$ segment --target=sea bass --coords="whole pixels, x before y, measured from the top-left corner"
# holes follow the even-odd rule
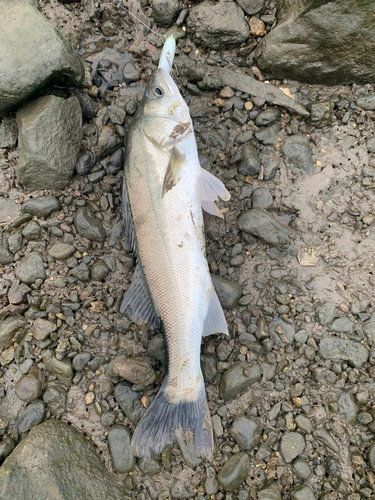
[[[182,441],[198,457],[209,458],[213,451],[213,439],[211,422],[200,363],[200,349],[202,336],[217,333],[228,333],[225,317],[212,283],[205,255],[205,244],[202,208],[212,214],[223,217],[215,202],[219,196],[226,201],[231,197],[222,182],[200,166],[192,121],[186,104],[172,78],[165,69],[159,68],[153,75],[131,125],[127,138],[123,189],[125,236],[136,257],[136,266],[132,282],[123,299],[121,311],[137,322],[147,322],[151,328],[163,327],[167,343],[168,359],[168,372],[159,391],[139,423],[131,440],[136,456],[149,457],[159,453],[168,445]]]

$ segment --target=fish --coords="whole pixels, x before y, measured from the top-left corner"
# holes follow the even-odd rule
[[[230,195],[222,182],[200,166],[192,121],[188,107],[166,67],[162,64],[151,77],[141,102],[128,130],[124,163],[123,206],[126,242],[135,255],[136,265],[132,281],[123,298],[120,311],[139,324],[147,323],[151,329],[163,328],[167,346],[168,370],[160,389],[138,424],[132,437],[132,447],[137,457],[152,457],[162,452],[165,447],[178,443],[197,457],[208,458],[212,456],[214,444],[211,420],[200,362],[201,336],[219,333],[229,334],[225,316],[212,282],[206,258],[203,210],[222,219],[223,215],[215,203],[218,198],[229,201]]]

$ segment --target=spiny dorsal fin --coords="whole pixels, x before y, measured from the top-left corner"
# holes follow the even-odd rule
[[[170,159],[164,179],[162,197],[175,186],[177,185],[180,180],[180,172],[185,160],[184,156],[177,147],[173,147],[170,152]]]

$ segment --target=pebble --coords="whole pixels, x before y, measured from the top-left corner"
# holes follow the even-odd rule
[[[229,430],[230,433],[238,445],[244,450],[249,450],[253,449],[256,444],[260,441],[261,435],[261,428],[257,420],[253,418],[245,416],[239,416],[233,421],[232,425]]]
[[[339,447],[337,443],[333,437],[331,436],[330,432],[325,429],[316,429],[313,433],[314,438],[321,442],[330,448],[335,452],[338,453],[339,451]]]
[[[158,27],[167,28],[171,27],[176,20],[182,8],[182,6],[179,0],[154,0],[152,5],[152,9],[155,23]]]
[[[357,99],[357,105],[362,109],[366,111],[374,111],[375,109],[375,94],[370,94],[370,95],[363,97]]]
[[[286,138],[282,147],[283,159],[286,167],[290,169],[293,175],[300,176],[310,175],[316,173],[316,167],[312,159],[312,156],[309,139],[307,137],[300,135],[294,135]]]
[[[296,432],[291,432],[283,435],[280,446],[280,451],[282,455],[285,462],[289,463],[298,456],[302,453],[305,447],[305,443],[304,439],[302,435]]]
[[[375,440],[370,446],[368,450],[368,461],[369,465],[374,472],[375,472]]]
[[[29,370],[33,364],[33,360],[31,359],[25,359],[25,361],[24,362],[20,364],[19,368],[21,373],[23,374],[27,374]]]
[[[310,121],[313,126],[317,128],[321,128],[329,125],[333,109],[333,102],[329,101],[317,102],[313,103],[307,108],[310,113]]]
[[[233,309],[237,306],[238,301],[242,295],[242,287],[238,283],[234,281],[219,275],[210,275],[215,289],[221,304],[223,308],[228,309]]]
[[[113,153],[120,148],[123,144],[123,139],[117,135],[111,126],[103,126],[101,129],[98,141],[99,153],[100,158],[103,158]]]
[[[46,320],[42,318],[38,318],[34,321],[33,330],[33,336],[36,340],[43,341],[52,333],[57,329],[57,325],[54,323],[48,320]]]
[[[206,469],[206,479],[204,485],[205,491],[207,495],[214,495],[218,492],[219,488],[219,484],[217,480],[215,469],[212,467],[208,466]]]
[[[137,69],[133,63],[129,62],[125,64],[123,72],[123,75],[125,83],[129,85],[131,83],[139,81],[141,77],[141,71]]]
[[[38,367],[34,365],[30,369],[28,375],[22,375],[15,385],[15,393],[18,398],[23,401],[29,403],[36,400],[40,395],[43,387],[42,380],[42,376],[40,371]]]
[[[76,228],[79,235],[90,240],[90,241],[101,242],[105,240],[106,236],[106,232],[101,221],[97,219],[94,213],[87,205],[83,207],[79,207],[75,215],[74,219],[74,223]]]
[[[257,496],[258,500],[281,500],[281,493],[279,484],[276,482],[267,485],[267,484],[261,487],[257,492]]]
[[[225,401],[233,399],[243,392],[255,383],[261,378],[260,364],[256,363],[236,361],[228,370],[226,370],[223,374],[220,381],[219,392],[220,390],[220,398]]]
[[[18,130],[16,120],[12,117],[3,117],[2,121],[0,125],[0,148],[6,148],[10,147],[11,148],[16,146],[18,137]]]
[[[113,425],[116,419],[116,416],[114,412],[109,410],[110,411],[105,411],[101,416],[101,422],[104,427],[109,427]]]
[[[368,352],[362,344],[346,339],[334,337],[326,337],[321,340],[319,344],[320,353],[325,359],[329,359],[333,361],[348,361],[356,368],[361,369],[368,359]]]
[[[9,236],[8,241],[9,250],[14,254],[20,250],[22,246],[22,240],[23,240],[21,231],[18,231]]]
[[[35,221],[31,220],[33,221],[28,222],[27,224],[22,231],[22,235],[28,240],[37,240],[40,238],[41,234],[41,228],[39,224]]]
[[[82,371],[85,365],[91,358],[91,354],[87,352],[83,352],[78,354],[73,358],[72,366],[73,365],[74,370],[78,371]]]
[[[34,216],[46,218],[54,212],[60,210],[60,204],[59,200],[55,197],[50,195],[45,195],[32,198],[24,202],[21,206],[21,213],[28,213]]]
[[[96,262],[92,267],[91,272],[91,276],[93,280],[97,281],[101,281],[105,279],[110,271],[107,265],[103,262]]]
[[[307,485],[303,485],[293,489],[291,492],[291,499],[294,500],[317,500],[311,488]]]
[[[0,442],[0,459],[1,461],[5,459],[12,452],[16,445],[16,442],[11,437],[7,437],[1,441]]]
[[[238,0],[238,3],[247,15],[254,15],[258,13],[263,9],[265,1],[263,0]]]
[[[71,270],[71,275],[82,281],[89,281],[90,279],[90,273],[89,269],[86,264],[82,262],[82,263],[75,267]]]
[[[253,194],[252,207],[255,208],[262,208],[267,210],[268,209],[272,207],[273,203],[273,198],[270,192],[266,188],[262,187],[261,187],[254,190]]]
[[[334,320],[330,327],[330,330],[334,332],[343,333],[348,333],[352,331],[354,325],[352,321],[348,318],[344,317],[340,318],[338,318]]]
[[[268,324],[268,328],[270,335],[276,344],[285,343],[292,343],[294,339],[295,332],[295,328],[294,324],[290,324],[280,318],[276,317]]]
[[[254,17],[252,18],[251,18],[249,22],[251,34],[254,37],[259,37],[263,36],[266,32],[265,24],[261,19]]]
[[[75,168],[78,175],[89,175],[96,163],[97,159],[96,155],[92,152],[90,151],[86,151],[85,153],[78,158]]]
[[[273,146],[277,143],[279,138],[280,126],[277,124],[273,124],[266,127],[259,129],[256,133],[255,131],[255,136],[259,142],[266,146],[269,145],[269,146]]]
[[[162,469],[162,465],[159,460],[158,460],[154,458],[140,458],[138,461],[138,467],[141,473],[148,476],[152,476],[156,475],[160,473]]]
[[[331,478],[335,478],[337,479],[341,477],[341,472],[340,465],[338,460],[332,456],[328,456],[326,459],[326,469],[328,474]],[[363,464],[363,460],[362,458],[362,462]]]
[[[148,356],[157,360],[166,367],[167,365],[167,350],[165,340],[163,334],[159,333],[159,334],[154,335],[151,339],[148,344],[148,350],[147,352]]]
[[[251,234],[260,238],[268,244],[277,246],[279,245],[290,244],[292,240],[296,237],[294,230],[276,220],[265,210],[261,208],[257,208],[244,212],[237,220],[237,225],[239,229]]]
[[[204,379],[206,383],[211,381],[214,380],[217,374],[216,361],[212,356],[202,355],[201,356],[201,368],[203,373]]]
[[[241,160],[238,167],[238,173],[245,176],[257,176],[260,170],[261,165],[259,155],[256,149],[251,145],[247,144],[242,148],[241,155]]]
[[[36,400],[28,405],[24,411],[20,416],[17,421],[17,430],[19,434],[23,434],[29,431],[33,427],[41,423],[44,419],[45,414],[46,410],[46,404],[41,400]]]
[[[43,363],[47,371],[56,376],[65,386],[70,387],[71,385],[74,374],[70,359],[66,358],[62,360],[58,360],[57,358],[53,356],[52,351],[46,350],[42,356]]]
[[[72,255],[73,255],[76,250],[74,246],[69,244],[63,243],[57,243],[52,246],[48,252],[49,254],[50,255],[56,259],[64,260],[68,258]]]
[[[33,284],[37,279],[46,280],[46,275],[43,263],[43,258],[39,252],[32,252],[24,257],[16,267],[16,276],[22,283],[29,284]]]
[[[343,392],[339,395],[338,401],[338,412],[341,416],[343,421],[347,424],[353,424],[356,420],[359,409],[353,395],[349,393]]]
[[[250,465],[249,458],[246,452],[240,452],[235,454],[228,459],[220,470],[217,477],[220,484],[225,491],[232,491],[238,488],[242,483],[246,479]]]
[[[335,304],[333,303],[327,302],[317,310],[319,322],[323,327],[332,323],[337,314],[337,309]]]
[[[272,123],[278,119],[280,115],[280,111],[276,108],[275,108],[270,107],[265,110],[260,112],[257,116],[255,120],[255,124],[259,127],[266,126]]]
[[[64,388],[57,385],[53,386],[50,385],[47,389],[43,395],[43,400],[47,405],[49,411],[53,415],[59,418],[65,413],[67,398],[67,392]]]
[[[298,427],[301,431],[306,433],[311,434],[314,426],[313,425],[312,421],[307,417],[302,414],[300,414],[295,417],[295,421]]]
[[[9,348],[12,344],[15,337],[16,337],[19,344],[27,332],[23,328],[27,322],[26,318],[19,316],[10,316],[0,322],[0,353],[5,349]]]
[[[108,432],[108,445],[112,460],[114,470],[119,473],[125,473],[130,471],[135,466],[136,460],[131,445],[131,435],[130,431],[126,426],[119,424],[111,426]]]
[[[301,479],[307,479],[312,473],[312,471],[308,462],[308,461],[302,458],[299,457],[294,460],[292,464],[292,468],[296,475]]]
[[[118,361],[113,365],[114,372],[118,374],[126,380],[134,384],[138,384],[144,386],[152,384],[156,379],[156,374],[153,368],[149,359],[145,357],[139,357],[135,358],[130,358]]]
[[[116,105],[109,105],[107,109],[109,117],[112,122],[112,123],[121,125],[124,123],[126,114],[125,110],[120,107]]]
[[[27,295],[31,290],[28,286],[24,284],[19,284],[21,285],[12,285],[8,292],[8,299],[11,304],[18,304],[22,303],[26,299]]]
[[[263,176],[265,181],[272,180],[275,176],[280,166],[280,161],[281,163],[280,157],[276,155],[272,149],[266,149],[260,153],[260,157],[261,163],[264,168],[264,172]]]

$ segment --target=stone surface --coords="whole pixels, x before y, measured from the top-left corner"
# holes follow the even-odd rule
[[[66,407],[67,397],[68,393],[64,388],[58,385],[50,385],[47,389],[43,395],[43,400],[47,405],[47,407],[51,414],[59,418],[64,414]]]
[[[324,326],[327,325],[331,324],[334,319],[336,316],[337,312],[336,305],[332,303],[328,302],[321,306],[318,310],[318,317],[320,324]]]
[[[63,189],[68,183],[73,173],[81,145],[82,131],[82,114],[78,99],[74,97],[66,99],[50,95],[35,100],[23,106],[17,113],[17,120],[19,131],[19,141],[20,155],[16,170],[18,181],[29,191],[41,189]]]
[[[60,210],[60,204],[59,200],[55,197],[50,195],[45,195],[32,198],[24,202],[21,207],[21,212],[31,214],[38,217],[48,217],[52,213]]]
[[[18,135],[18,131],[17,124],[14,118],[5,116],[2,120],[0,126],[0,148],[15,147],[17,142]]]
[[[149,359],[145,357],[139,357],[135,358],[130,358],[123,360],[118,361],[114,364],[113,368],[114,372],[118,374],[126,380],[127,380],[134,384],[139,384],[143,386],[146,386],[151,384],[155,381],[156,377],[155,371],[153,369],[151,363]]]
[[[14,338],[26,324],[27,322],[25,318],[21,316],[9,316],[9,317],[0,322],[0,353],[5,349],[9,348],[12,344]]]
[[[38,318],[34,321],[33,330],[33,335],[36,340],[43,341],[52,333],[57,329],[57,325],[54,323],[48,320],[46,320],[42,318]]]
[[[113,426],[109,429],[108,436],[108,445],[112,460],[114,471],[121,473],[125,473],[130,471],[134,467],[136,460],[131,445],[131,434],[129,429],[123,425],[118,424]]]
[[[220,398],[226,401],[234,398],[243,392],[255,383],[261,378],[261,372],[259,364],[257,363],[244,362],[236,361],[229,369],[224,372],[221,378],[219,388],[220,394]]]
[[[299,177],[313,174],[317,171],[312,158],[309,138],[301,135],[295,135],[285,138],[282,149],[285,166],[291,170],[292,174]]]
[[[127,382],[120,382],[115,386],[114,393],[116,401],[119,405],[121,409],[131,422],[136,425],[139,421],[142,416],[145,412],[145,408],[142,406],[140,394],[137,392],[132,390],[130,384]]]
[[[52,351],[48,350],[43,353],[42,360],[43,358],[43,363],[47,371],[56,376],[65,386],[70,387],[71,385],[74,373],[71,364],[71,360],[67,358],[60,360],[53,356]]]
[[[81,236],[90,240],[99,242],[103,241],[106,237],[106,232],[101,221],[97,219],[94,213],[88,206],[79,207],[75,215],[74,221],[76,229]]]
[[[246,144],[243,148],[241,152],[241,160],[238,166],[238,172],[242,175],[246,176],[248,175],[252,176],[256,176],[259,172],[261,165],[259,155],[256,149],[252,145]]]
[[[165,340],[163,334],[159,333],[159,334],[154,335],[151,339],[148,344],[148,356],[156,359],[165,366],[167,366],[167,350]]]
[[[212,281],[221,304],[223,308],[227,309],[231,309],[235,308],[239,300],[242,295],[242,287],[238,283],[234,281],[219,275],[211,275]]]
[[[7,110],[28,98],[37,90],[53,77],[57,80],[64,81],[68,80],[74,84],[82,83],[84,76],[84,69],[80,58],[72,46],[57,28],[50,23],[44,15],[26,2],[19,0],[1,0],[2,15],[0,21],[0,45],[2,49],[2,62],[0,70],[0,115],[4,114]],[[42,52],[39,47],[43,47]]]
[[[105,465],[93,444],[74,427],[58,420],[50,420],[33,428],[28,436],[24,438],[0,468],[0,497],[4,500],[22,499],[27,500],[39,500],[41,490],[50,498],[56,500],[63,500],[77,498],[81,500],[105,500],[118,498],[128,500],[124,489],[119,486],[107,470]]]
[[[32,252],[24,257],[17,266],[16,271],[16,275],[18,279],[22,282],[26,284],[30,284],[34,283],[38,279],[46,280],[46,275],[41,254],[38,252]]]
[[[353,0],[290,0],[286,2],[279,2],[282,6],[278,19],[278,24],[260,43],[255,54],[259,68],[266,74],[278,79],[288,79],[317,84],[336,85],[354,83],[366,83],[375,81],[375,72],[373,60],[369,55],[374,53],[375,45],[375,26],[369,21],[374,14],[374,6],[372,2],[360,2],[353,11]]]
[[[302,453],[305,447],[305,442],[303,436],[300,434],[295,432],[291,432],[283,435],[281,441],[280,450],[283,457],[286,463],[290,463],[294,459]]]
[[[360,369],[368,359],[368,352],[362,344],[345,339],[334,337],[326,337],[321,340],[319,346],[321,355],[325,358],[334,361],[348,361],[356,368]]]
[[[243,213],[237,220],[237,224],[240,230],[244,230],[244,231],[260,238],[267,243],[274,246],[290,243],[296,236],[294,230],[276,220],[265,210],[261,208],[256,208]]]
[[[64,243],[58,243],[54,245],[53,245],[48,252],[51,256],[57,259],[64,260],[71,256],[75,251],[76,250],[74,246],[70,244]]]
[[[37,366],[32,366],[29,371],[28,375],[22,375],[15,385],[15,392],[18,398],[25,402],[31,402],[37,399],[40,395],[42,390],[43,384],[43,380],[41,372]]]
[[[244,450],[251,450],[259,441],[261,437],[261,428],[258,422],[253,418],[245,416],[239,416],[234,420],[230,429],[230,433],[239,446]]]
[[[182,8],[179,0],[154,0],[152,4],[152,9],[155,23],[160,27],[168,28],[172,25],[177,18],[179,13]]]
[[[231,456],[220,470],[217,477],[219,482],[225,491],[232,491],[238,488],[247,476],[250,464],[248,455],[244,452],[240,452]]]
[[[46,408],[45,403],[41,400],[36,400],[27,406],[23,412],[18,419],[17,424],[17,431],[21,434],[28,432],[31,428],[41,423],[44,419]],[[1,479],[0,482],[1,485]]]
[[[282,498],[279,484],[276,482],[273,483],[264,485],[257,492],[257,496],[258,500],[281,500]]]
[[[246,14],[250,15],[254,15],[258,13],[264,6],[264,0],[237,0],[238,5],[239,4]]]
[[[202,3],[193,6],[190,12],[188,20],[188,28],[193,34],[197,42],[204,46],[214,50],[229,49],[239,46],[248,39],[250,34],[248,26],[245,20],[244,14],[240,7],[235,3],[221,3],[215,4],[207,0]]]

